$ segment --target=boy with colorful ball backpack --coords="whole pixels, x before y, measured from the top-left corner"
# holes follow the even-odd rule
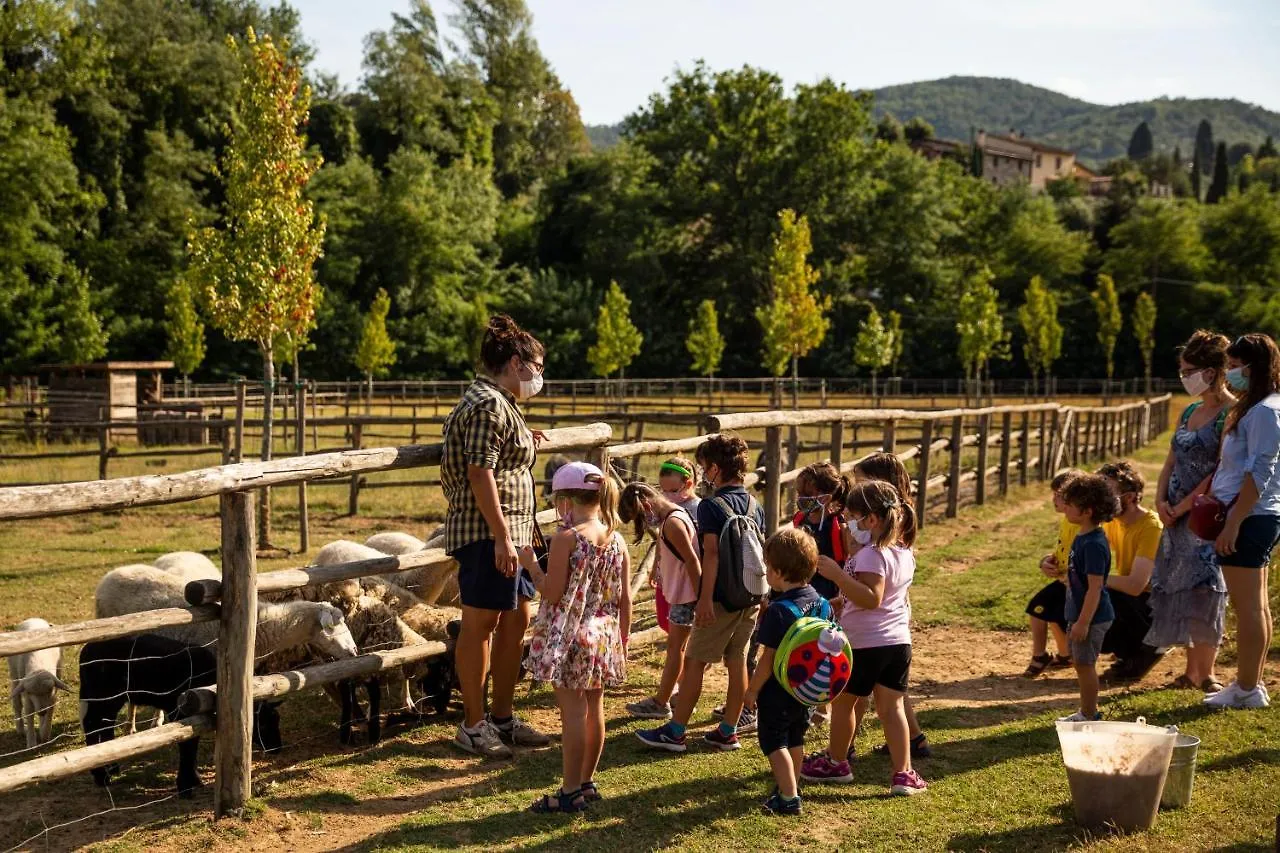
[[[798,772],[804,760],[804,740],[813,706],[827,702],[842,691],[851,674],[852,653],[842,628],[833,621],[831,605],[810,584],[818,564],[818,548],[813,538],[799,529],[784,529],[769,539],[764,548],[767,581],[776,594],[760,621],[757,637],[763,651],[746,693],[745,705],[757,709],[757,734],[762,752],[768,757],[777,786],[764,804],[766,814],[800,815],[801,802],[798,790]]]

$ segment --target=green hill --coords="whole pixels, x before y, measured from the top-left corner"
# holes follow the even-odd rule
[[[1171,151],[1178,145],[1187,159],[1191,156],[1196,128],[1203,118],[1211,122],[1216,142],[1260,144],[1268,134],[1280,139],[1280,114],[1233,99],[1201,99],[1165,98],[1114,106],[1097,105],[1012,79],[956,76],[938,80],[899,85],[874,90],[877,114],[888,111],[904,121],[918,115],[932,123],[938,136],[967,141],[972,126],[1002,133],[1014,128],[1034,139],[1075,150],[1085,160],[1099,163],[1125,154],[1132,131],[1141,121],[1147,121],[1152,131],[1157,151]]]

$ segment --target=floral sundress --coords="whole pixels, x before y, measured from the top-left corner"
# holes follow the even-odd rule
[[[534,620],[530,648],[530,671],[533,679],[569,689],[591,690],[618,686],[625,680],[626,656],[621,637],[619,605],[623,592],[625,543],[617,532],[605,545],[596,546],[575,530],[575,545],[569,560],[569,581],[563,596],[554,604],[543,601]]]

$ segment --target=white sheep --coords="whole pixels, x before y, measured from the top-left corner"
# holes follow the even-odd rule
[[[395,531],[388,531],[375,534],[366,540],[365,545],[384,554],[393,555],[402,555],[421,551],[426,547],[426,543],[411,534]]]
[[[20,738],[24,738],[28,749],[51,741],[51,729],[57,690],[70,692],[70,688],[60,678],[61,648],[53,647],[11,656],[8,661],[11,684],[11,696],[17,732]],[[32,618],[19,623],[15,631],[47,630],[51,627],[47,620]]]
[[[327,602],[295,601],[280,603],[258,601],[255,660],[276,652],[307,645],[335,659],[353,658],[358,652],[341,610]],[[184,596],[185,580],[181,577],[147,565],[132,565],[112,569],[99,583],[95,593],[95,608],[98,617],[118,616],[156,609],[187,606]],[[201,622],[159,629],[155,632],[191,645],[212,646],[217,640],[218,622]]]
[[[409,609],[400,614],[400,618],[414,631],[425,639],[445,642],[449,641],[448,626],[452,621],[460,620],[462,614],[459,608],[423,604]]]
[[[445,563],[379,575],[386,581],[414,594],[417,598],[412,602],[458,604],[457,563],[451,560]],[[371,559],[391,554],[400,555],[421,551],[421,547],[410,550],[402,550],[411,545],[426,545],[408,534],[392,532],[375,535],[364,545],[347,540],[338,540],[323,547],[314,559],[317,566]],[[383,552],[373,547],[375,541],[396,550]],[[368,592],[372,588],[365,582],[365,588]]]
[[[205,579],[222,580],[221,570],[207,557],[201,553],[188,551],[179,551],[165,554],[157,558],[152,564],[157,568],[172,574],[183,576],[187,580]]]
[[[410,587],[421,579],[421,572],[418,568],[381,575],[372,575],[360,579],[359,583],[365,593],[382,598],[399,612],[423,601]],[[390,556],[377,550],[372,547],[347,540],[337,540],[322,547],[314,559],[315,566],[324,566]],[[380,536],[393,537],[407,537],[407,534],[381,534],[371,538],[371,542]]]

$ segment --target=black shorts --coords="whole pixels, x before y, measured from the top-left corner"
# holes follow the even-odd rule
[[[1272,551],[1280,538],[1280,516],[1268,515],[1253,515],[1245,519],[1240,528],[1234,554],[1220,557],[1220,563],[1229,566],[1260,569],[1269,563]]]
[[[806,734],[810,724],[810,708],[796,700],[771,678],[760,692],[757,704],[757,736],[763,754],[767,756],[778,750],[803,747]]]
[[[1029,602],[1025,611],[1030,616],[1047,622],[1054,623],[1066,631],[1065,607],[1067,590],[1066,585],[1058,581],[1053,581],[1036,593]]]
[[[528,574],[522,567],[514,577],[508,577],[496,569],[494,540],[488,539],[469,543],[450,554],[459,563],[458,578],[460,597],[463,605],[486,610],[511,611],[516,609],[520,598],[532,599],[536,591]]]
[[[901,693],[906,693],[912,656],[912,645],[907,644],[858,649],[853,649],[852,674],[843,692],[856,696],[864,697],[872,695],[876,684]]]

